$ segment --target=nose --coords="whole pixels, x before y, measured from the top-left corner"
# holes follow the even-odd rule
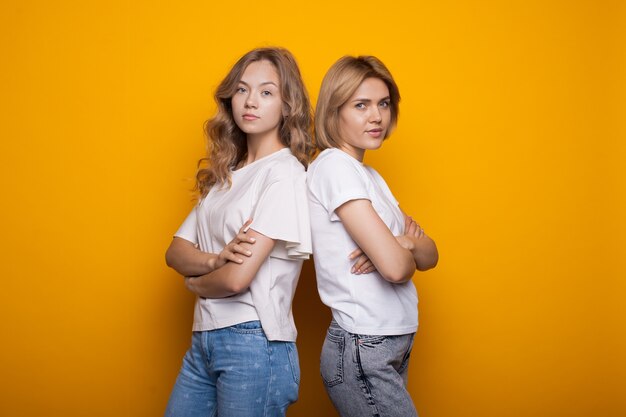
[[[369,118],[371,123],[375,123],[377,124],[381,123],[382,119],[382,118],[381,112],[378,106],[371,106],[370,116]]]
[[[257,102],[252,93],[252,91],[246,98],[245,103],[245,107],[248,108],[257,108]]]

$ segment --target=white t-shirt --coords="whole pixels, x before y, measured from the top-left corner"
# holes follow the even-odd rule
[[[397,201],[381,176],[373,169],[365,165],[339,149],[325,149],[310,166],[307,175],[307,181],[315,266],[318,289],[322,301],[331,308],[333,317],[343,329],[355,334],[378,335],[398,335],[416,332],[418,326],[417,293],[412,281],[400,284],[394,284],[384,280],[378,272],[357,275],[350,272],[353,262],[347,257],[357,246],[334,211],[349,200],[364,199],[370,200],[375,210],[394,235],[398,236],[404,233],[404,218]]]
[[[258,232],[275,240],[275,245],[270,255],[261,266],[247,291],[235,296],[219,299],[196,298],[193,331],[200,331],[217,329],[252,320],[260,320],[264,331],[269,340],[295,341],[297,335],[291,307],[303,261],[311,255],[311,239],[304,167],[292,154],[289,148],[285,148],[232,172],[232,184],[230,188],[214,186],[192,211],[175,235],[198,245],[203,252],[219,253],[236,235],[244,223],[252,217],[253,221],[250,227]]]

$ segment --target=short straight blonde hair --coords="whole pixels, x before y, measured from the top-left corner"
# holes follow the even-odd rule
[[[328,148],[339,147],[341,140],[339,126],[339,110],[346,103],[359,87],[366,78],[377,78],[383,81],[389,89],[391,118],[390,125],[385,138],[390,134],[397,122],[399,107],[400,96],[398,88],[391,74],[384,64],[377,58],[373,56],[344,56],[337,61],[328,71],[323,80],[316,106],[315,121],[315,136],[316,146],[320,151]]]

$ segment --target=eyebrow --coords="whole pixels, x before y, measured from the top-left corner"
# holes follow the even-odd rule
[[[372,99],[364,98],[357,98],[351,101],[354,102],[364,102],[369,103],[373,101]],[[379,101],[390,100],[390,96],[385,96],[387,97],[384,97],[377,101]]]
[[[278,88],[278,85],[272,81],[268,81],[261,83],[260,86],[268,85],[272,85]],[[251,86],[246,82],[242,80],[239,80],[239,83],[249,87]]]

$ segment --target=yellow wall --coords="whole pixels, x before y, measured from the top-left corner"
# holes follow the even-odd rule
[[[202,122],[213,113],[212,91],[236,59],[250,48],[266,45],[284,45],[297,56],[314,101],[325,70],[342,54],[375,54],[390,67],[402,91],[400,125],[383,150],[367,156],[368,162],[380,170],[403,205],[437,241],[442,259],[437,269],[414,277],[420,294],[421,323],[410,368],[410,392],[424,417],[589,416],[626,416],[626,309],[625,138],[626,9],[621,1],[512,1],[348,2],[320,0],[306,3],[288,1],[238,2],[167,2],[114,0],[105,2],[4,1],[0,7],[1,141],[2,229],[0,311],[2,327],[0,407],[1,416],[160,416],[189,341],[193,298],[162,259],[171,236],[192,205],[190,190],[196,162],[203,152]],[[303,374],[300,402],[289,411],[291,416],[334,416],[318,377],[318,355],[329,313],[318,301],[311,265],[306,266],[295,307]]]

